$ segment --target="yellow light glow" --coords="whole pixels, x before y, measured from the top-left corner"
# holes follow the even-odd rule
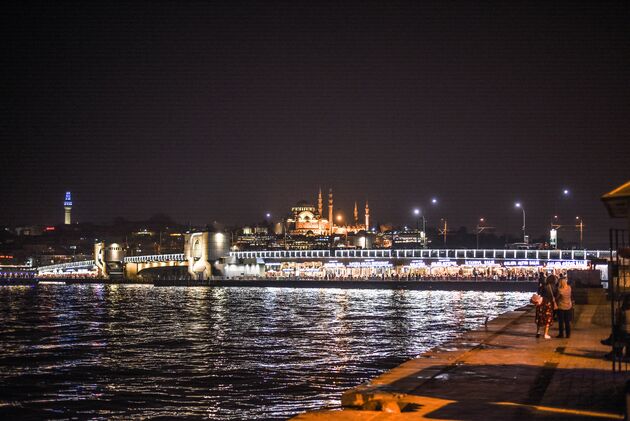
[[[565,408],[560,408],[536,405],[532,405],[516,403],[512,402],[493,402],[497,405],[510,406],[518,406],[527,408],[533,410],[558,413],[561,414],[568,414],[578,416],[592,417],[597,418],[616,419],[623,420],[624,416],[620,414],[581,410]]]

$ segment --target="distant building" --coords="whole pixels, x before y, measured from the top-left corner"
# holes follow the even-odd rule
[[[342,219],[341,215],[334,215],[332,189],[329,190],[328,211],[328,218],[324,218],[323,213],[323,201],[321,188],[318,195],[317,208],[306,201],[301,201],[291,208],[292,218],[286,220],[290,227],[289,231],[291,235],[297,235],[316,236],[355,233],[369,230],[369,206],[367,202],[365,206],[364,223],[359,223],[358,207],[355,201],[353,223],[348,223]]]
[[[64,224],[66,225],[70,225],[71,223],[71,213],[72,205],[71,192],[66,192],[65,194],[64,207],[65,213]]]
[[[245,226],[237,235],[235,245],[238,250],[253,249],[263,249],[268,247],[275,241],[275,234],[269,234],[269,229],[266,227],[257,226],[253,228]]]

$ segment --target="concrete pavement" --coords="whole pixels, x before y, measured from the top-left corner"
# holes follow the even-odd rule
[[[625,408],[624,383],[630,378],[627,373],[613,375],[610,362],[602,358],[611,349],[598,343],[609,334],[610,306],[601,298],[598,303],[578,305],[571,339],[535,339],[534,309],[530,306],[524,309],[504,314],[481,329],[466,334],[454,342],[443,345],[397,367],[366,384],[345,392],[342,397],[343,411],[317,411],[298,415],[292,419],[298,421],[327,420],[361,420],[382,421],[435,419],[452,420],[567,419],[622,419]],[[551,329],[552,336],[557,335],[557,323]]]

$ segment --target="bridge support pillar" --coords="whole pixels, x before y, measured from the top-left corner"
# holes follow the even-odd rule
[[[97,277],[108,279],[107,267],[105,263],[105,242],[97,242],[94,246],[94,259],[95,265],[97,269]]]
[[[124,264],[124,278],[128,280],[136,280],[138,279],[139,265],[138,263],[128,262]]]
[[[208,232],[198,232],[196,233],[186,234],[185,238],[184,253],[184,257],[188,262],[188,271],[192,278],[198,280],[205,280],[209,279],[212,273],[212,268],[208,260],[209,238]]]

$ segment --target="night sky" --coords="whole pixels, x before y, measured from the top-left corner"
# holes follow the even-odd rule
[[[64,191],[73,191],[75,221],[105,223],[118,215],[137,220],[162,212],[183,223],[204,224],[217,220],[229,224],[259,222],[269,210],[277,219],[300,199],[315,201],[318,187],[334,189],[336,206],[350,213],[355,200],[369,199],[373,223],[414,224],[413,207],[426,209],[429,226],[445,216],[452,227],[473,226],[482,216],[501,233],[519,234],[522,215],[513,202],[524,202],[529,233],[544,234],[554,213],[568,224],[578,215],[584,218],[586,245],[605,246],[609,225],[626,226],[610,220],[598,197],[630,178],[630,11],[628,2],[519,5],[509,2],[481,5],[470,2],[364,2],[357,4],[225,2],[223,8],[211,2],[81,3],[50,2],[2,5],[2,132],[0,224],[62,224]],[[571,189],[570,197],[562,198],[562,188]],[[440,200],[435,208],[429,204],[433,196]]]

